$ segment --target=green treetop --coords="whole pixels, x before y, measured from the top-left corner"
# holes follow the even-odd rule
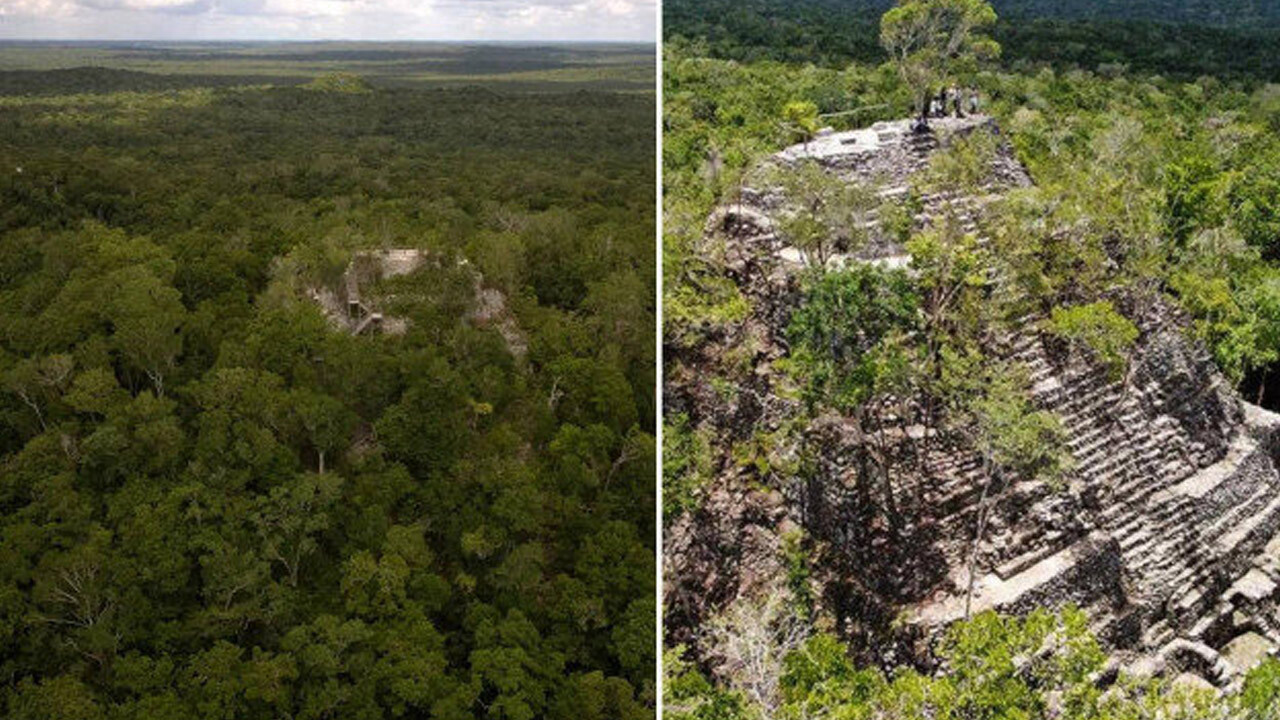
[[[899,4],[884,14],[881,21],[881,43],[911,91],[915,111],[920,118],[925,118],[929,98],[942,84],[973,67],[977,61],[997,57],[1000,51],[1000,45],[981,32],[996,23],[997,15],[985,0],[899,0]]]

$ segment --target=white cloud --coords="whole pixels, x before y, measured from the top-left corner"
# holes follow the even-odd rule
[[[75,10],[75,4],[66,0],[0,0],[0,17],[38,17],[54,18],[64,16]]]
[[[203,12],[212,8],[213,0],[78,0],[78,4],[90,9],[103,10],[135,11],[150,12]]]
[[[561,40],[615,40],[654,41],[658,0],[0,0],[0,39],[316,39]]]

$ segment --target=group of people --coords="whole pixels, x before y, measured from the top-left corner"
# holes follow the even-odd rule
[[[966,112],[971,115],[976,114],[980,111],[980,99],[978,90],[974,88],[962,88],[952,85],[939,91],[938,95],[930,99],[928,117],[937,118],[950,116],[959,117],[964,117]]]

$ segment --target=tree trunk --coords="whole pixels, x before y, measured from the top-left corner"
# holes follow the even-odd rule
[[[32,399],[30,395],[24,391],[18,391],[18,395],[22,402],[30,408],[36,416],[42,431],[43,432],[49,430],[41,409],[38,403]]]
[[[967,562],[967,570],[968,574],[965,603],[965,620],[970,619],[971,613],[973,592],[976,581],[976,565],[978,548],[984,535],[989,513],[988,501],[992,484],[994,480],[989,457],[984,453],[983,464],[984,485],[979,504],[977,526]]]

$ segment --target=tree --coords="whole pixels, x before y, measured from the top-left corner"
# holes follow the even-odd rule
[[[794,134],[796,138],[805,144],[807,151],[807,144],[819,130],[819,117],[817,104],[807,101],[793,101],[786,104],[783,109],[784,127]]]
[[[983,481],[976,522],[967,562],[968,576],[965,605],[965,618],[970,616],[973,591],[976,582],[978,550],[985,537],[992,506],[992,499],[1009,474],[1026,477],[1057,478],[1065,468],[1068,456],[1065,449],[1065,438],[1059,418],[1051,412],[1033,409],[1027,396],[1023,379],[1014,368],[997,363],[986,362],[979,365],[961,366],[972,376],[966,380],[973,394],[952,420],[977,450],[982,461]]]
[[[876,392],[886,356],[892,353],[891,340],[895,335],[913,332],[917,327],[920,299],[910,277],[902,270],[887,270],[865,264],[857,264],[843,270],[809,277],[805,300],[792,316],[787,332],[796,368],[806,382],[806,396],[811,404],[829,404],[843,411],[853,412]]]
[[[909,336],[918,330],[920,298],[909,276],[903,270],[885,270],[868,264],[856,264],[846,269],[810,277],[804,304],[794,312],[786,334],[792,345],[791,365],[803,382],[805,398],[811,407],[831,406],[853,418],[861,436],[860,456],[865,476],[870,477],[872,464],[879,472],[884,509],[895,532],[900,523],[886,455],[882,420],[883,400],[894,394],[907,398],[911,393],[912,344]]]
[[[135,266],[129,272],[114,273],[113,280],[119,283],[112,295],[110,315],[114,328],[113,341],[123,356],[131,363],[142,370],[151,381],[157,396],[163,397],[165,393],[164,381],[181,351],[182,341],[180,329],[185,313],[178,290],[165,284],[141,266]]]
[[[106,717],[89,687],[70,674],[57,676],[38,682],[28,678],[19,684],[10,709],[11,716],[17,720],[33,720],[56,717],[68,720],[100,720]]]
[[[332,508],[340,493],[341,480],[328,474],[308,474],[299,475],[293,481],[274,487],[265,497],[261,495],[251,518],[262,541],[262,553],[265,558],[280,565],[286,571],[286,578],[290,587],[297,587],[302,562],[319,548],[316,536],[329,528]]]
[[[564,660],[562,654],[544,645],[536,628],[520,611],[513,610],[504,617],[498,617],[496,613],[480,622],[475,632],[476,649],[471,652],[469,659],[473,676],[483,687],[481,701],[487,709],[487,716],[495,720],[532,720],[543,712],[548,701],[548,691],[554,679],[562,675]]]
[[[304,432],[305,438],[317,453],[317,472],[323,475],[326,471],[326,457],[328,453],[341,450],[350,439],[351,431],[356,419],[353,413],[338,400],[328,395],[306,390],[295,390],[292,394],[290,403]]]
[[[867,239],[866,225],[869,216],[877,207],[878,199],[871,188],[845,180],[826,170],[816,160],[806,159],[793,165],[778,167],[774,176],[785,201],[772,213],[773,224],[783,240],[802,252],[807,266],[824,271],[833,254],[839,250],[851,253],[860,248]]]
[[[979,33],[996,23],[996,13],[985,0],[899,0],[899,4],[885,13],[881,20],[881,43],[912,93],[914,109],[922,123],[926,123],[929,100],[939,87],[959,73],[972,69],[977,61],[997,57],[1001,51],[997,42]]]
[[[63,354],[41,357],[24,358],[3,375],[6,389],[20,399],[23,405],[30,409],[40,426],[41,431],[48,430],[47,413],[48,405],[61,396],[73,374],[74,362],[71,356]]]

